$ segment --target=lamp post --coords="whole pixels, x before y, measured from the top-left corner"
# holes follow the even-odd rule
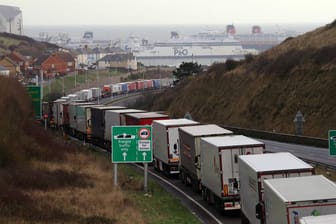
[[[64,75],[62,78],[63,85],[62,83],[62,88],[63,90],[62,89],[63,95],[64,96],[65,96],[65,92],[64,81]]]

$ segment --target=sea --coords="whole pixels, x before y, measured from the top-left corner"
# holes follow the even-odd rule
[[[84,32],[93,32],[93,40],[106,44],[96,44],[103,48],[110,46],[111,43],[128,43],[127,39],[131,37],[135,37],[139,40],[147,40],[149,44],[159,41],[166,41],[170,39],[172,31],[176,32],[182,37],[194,35],[200,32],[219,32],[224,33],[228,24],[201,24],[199,25],[109,25],[104,25],[58,26],[24,26],[24,35],[31,37],[37,40],[46,40],[42,37],[52,37],[51,42],[62,46],[59,37],[67,37],[64,39],[70,39],[70,44],[64,46],[72,48],[76,46],[82,46],[83,36]],[[229,58],[236,60],[244,59],[244,55],[240,54],[226,57],[227,56],[213,55],[207,56],[201,55],[198,57],[193,54],[187,54],[182,57],[179,56],[175,57],[159,58],[161,57],[139,58],[137,60],[147,66],[178,66],[184,61],[195,61],[200,64],[205,65],[210,65],[216,62],[223,62]],[[315,29],[325,24],[304,24],[258,24],[261,28],[261,32],[265,34],[276,34],[287,37],[294,37]],[[234,24],[236,34],[251,34],[254,24]],[[259,51],[262,49],[254,48]],[[85,62],[89,64],[91,62]]]
[[[87,25],[69,26],[65,25],[53,26],[36,26],[28,25],[23,27],[24,35],[37,39],[39,38],[42,33],[47,34],[50,36],[57,36],[61,34],[65,34],[74,41],[82,39],[85,32],[89,31],[93,32],[94,38],[96,40],[123,40],[131,36],[138,36],[151,42],[168,40],[172,31],[178,32],[180,36],[186,36],[205,31],[214,31],[225,32],[226,26],[232,24],[210,24],[188,25],[175,25],[170,25]],[[325,25],[327,24],[309,23],[293,23],[289,24],[257,24],[260,26],[263,33],[277,33],[279,34],[284,33],[288,34],[299,35]],[[237,34],[251,34],[252,26],[256,24],[234,24]]]

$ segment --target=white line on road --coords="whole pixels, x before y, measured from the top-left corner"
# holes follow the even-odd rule
[[[149,171],[151,175],[152,175],[164,182],[173,188],[177,191],[182,194],[191,201],[199,207],[205,212],[213,219],[219,224],[222,224],[222,222],[218,219],[209,211],[203,206],[191,197],[185,193],[180,189],[168,181],[151,171]],[[135,164],[137,167],[143,170],[143,167]]]

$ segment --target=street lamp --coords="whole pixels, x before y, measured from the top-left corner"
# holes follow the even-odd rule
[[[62,78],[63,83],[62,87],[63,91],[63,96],[65,96],[65,92],[64,83],[64,75]]]

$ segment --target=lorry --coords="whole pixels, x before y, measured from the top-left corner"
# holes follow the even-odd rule
[[[104,137],[105,141],[110,142],[111,140],[111,130],[112,126],[122,126],[126,125],[125,118],[125,114],[130,113],[141,113],[145,112],[144,110],[130,109],[121,109],[119,110],[107,110],[105,113],[105,126]]]
[[[265,216],[262,209],[260,214],[255,212],[261,209],[257,209],[264,204],[263,191],[264,193],[264,179],[285,178],[303,176],[309,176],[314,174],[314,168],[310,165],[288,152],[280,152],[278,153],[270,153],[254,155],[240,155],[238,161],[239,167],[240,189],[241,213],[242,224],[260,224],[264,223]]]
[[[63,103],[65,103],[68,101],[65,99],[58,99],[54,101],[53,104],[52,108],[53,122],[56,128],[58,128],[62,126],[63,124]]]
[[[336,184],[325,177],[321,175],[313,175],[311,176],[296,177],[288,178],[270,179],[264,180],[264,194],[265,224],[299,224],[300,217],[311,216],[325,215],[332,214],[336,214]]]
[[[73,103],[69,103],[68,109],[69,123],[69,131],[70,135],[74,136],[76,135],[77,125],[77,118],[78,116],[81,112],[79,108],[80,106],[91,105],[95,105],[92,103],[86,102],[82,103],[84,102],[77,103],[79,102],[71,102]]]
[[[92,101],[92,90],[90,89],[82,89],[81,91],[80,89],[79,95],[79,99],[87,102]]]
[[[142,113],[131,113],[125,114],[125,117],[126,125],[152,125],[153,120],[162,120],[169,119],[168,115],[158,113],[154,112],[146,112]]]
[[[75,136],[81,140],[85,140],[87,141],[90,139],[91,135],[90,129],[91,127],[91,109],[94,108],[98,107],[102,107],[105,105],[96,104],[92,104],[90,105],[80,105],[77,107],[76,122],[75,132]]]
[[[200,143],[200,162],[199,166],[201,179],[200,181],[201,185],[202,198],[210,204],[214,204],[217,211],[221,212],[240,209],[240,180],[239,173],[238,156],[243,155],[262,154],[265,149],[265,144],[254,139],[241,135],[228,135],[226,136],[202,137]]]
[[[200,123],[195,121],[194,121],[183,118],[181,119],[155,120],[153,121],[152,126],[153,150],[154,164],[154,168],[163,172],[168,176],[172,174],[178,174],[179,172],[178,166],[180,153],[179,146],[179,140],[178,129],[179,127],[197,125]]]
[[[181,127],[178,129],[179,135],[180,155],[179,168],[180,178],[185,185],[191,185],[195,192],[200,192],[201,189],[200,184],[200,153],[201,149],[200,142],[202,137],[213,136],[227,135],[231,135],[232,131],[223,128],[217,125],[213,124],[206,124],[204,125],[191,126]]]
[[[91,142],[100,146],[108,150],[110,150],[109,146],[110,146],[109,142],[104,139],[105,133],[106,117],[105,117],[107,109],[108,110],[119,110],[126,109],[125,107],[121,106],[106,106],[102,107],[97,107],[91,108]]]
[[[332,214],[330,215],[312,216],[303,217],[301,218],[299,223],[302,224],[334,224],[336,221],[336,214]]]
[[[92,93],[92,100],[96,100],[100,98],[102,95],[102,90],[100,88],[96,87],[92,88],[90,88],[90,89]]]

